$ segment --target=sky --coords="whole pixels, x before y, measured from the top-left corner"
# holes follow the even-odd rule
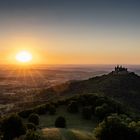
[[[15,54],[21,50],[27,50],[33,54],[33,58],[34,63],[43,64],[140,64],[140,0],[0,0],[0,63],[3,64],[15,63]]]

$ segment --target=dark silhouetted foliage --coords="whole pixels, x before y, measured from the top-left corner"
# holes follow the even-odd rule
[[[40,105],[42,106],[36,106],[38,107],[34,108],[34,113],[39,114],[37,115],[42,115],[46,114],[46,106],[44,105]]]
[[[95,114],[98,118],[102,120],[103,119],[111,113],[116,112],[114,111],[113,111],[112,107],[111,107],[106,104],[101,105],[103,106],[97,106],[95,109]]]
[[[34,130],[35,131],[37,129],[35,124],[33,123],[27,123],[26,126],[27,129],[30,130]]]
[[[35,124],[35,125],[39,125],[39,116],[36,114],[31,114],[28,119],[29,122]]]
[[[132,139],[137,140],[139,140],[140,138],[140,121],[137,122],[133,121],[131,122],[130,122],[128,126],[129,126],[130,132]]]
[[[28,131],[24,139],[25,140],[40,140],[41,137],[40,136],[37,132],[33,131],[29,130],[31,131]]]
[[[27,109],[29,110],[24,110],[18,113],[19,116],[23,118],[28,118],[31,113],[32,115],[33,111],[32,109]]]
[[[18,115],[14,114],[9,117],[4,119],[2,122],[1,131],[2,129],[3,139],[6,140],[11,140],[22,135],[26,133],[26,130],[24,125],[21,119]]]
[[[66,128],[66,121],[64,117],[61,116],[57,118],[55,122],[55,127],[60,128]]]
[[[115,115],[109,116],[101,123],[99,125],[95,130],[95,134],[98,139],[101,140],[130,140],[134,139],[135,140],[139,140],[140,136],[140,128],[138,123],[134,123],[137,125],[133,125],[132,123],[128,123],[128,119],[125,115],[123,116],[118,116],[117,114],[113,114]]]
[[[88,120],[91,119],[92,115],[92,108],[90,107],[84,107],[82,111],[82,114],[83,118]]]
[[[77,113],[79,111],[78,104],[76,101],[71,101],[71,102],[68,106],[67,110],[69,111],[67,112],[73,113]]]
[[[56,109],[54,105],[50,105],[49,108],[49,113],[50,115],[54,115],[56,113]]]

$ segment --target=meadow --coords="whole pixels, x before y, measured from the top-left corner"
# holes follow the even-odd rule
[[[67,112],[66,107],[64,106],[60,107],[58,107],[56,111],[56,114],[54,115],[48,115],[50,114],[42,115],[40,117],[40,123],[39,127],[43,129],[43,128],[48,127],[46,128],[51,128],[55,127],[54,123],[56,119],[58,116],[62,116],[65,117],[67,125],[68,130],[69,129],[84,130],[82,131],[92,132],[95,127],[96,127],[97,123],[97,118],[95,117],[91,119],[93,120],[87,120],[83,119],[82,114],[81,116],[81,112],[74,114]]]

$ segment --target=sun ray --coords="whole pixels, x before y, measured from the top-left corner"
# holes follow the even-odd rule
[[[18,62],[25,63],[30,62],[32,59],[32,54],[27,51],[22,51],[16,54],[16,59]]]

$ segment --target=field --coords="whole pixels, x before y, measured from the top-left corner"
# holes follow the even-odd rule
[[[38,130],[40,134],[41,132],[41,140],[95,140],[93,133],[94,128],[96,127],[98,123],[97,118],[94,118],[94,117],[90,120],[86,120],[82,118],[81,112],[74,114],[68,113],[65,106],[61,106],[56,109],[56,114],[54,115],[47,114],[45,115],[40,115],[40,123],[38,127],[39,128]],[[55,128],[55,121],[58,116],[62,116],[65,117],[66,121],[67,127],[66,129]],[[27,122],[27,120],[24,121]]]
[[[46,128],[47,129],[43,129],[42,134],[43,134],[43,138],[41,139],[46,140],[95,140],[95,139],[92,133],[88,133],[83,131],[73,130],[75,129],[68,130],[70,129],[66,130],[68,129],[60,129],[54,128],[50,129]]]
[[[67,124],[67,128],[70,129],[82,130],[85,131],[92,132],[95,127],[96,127],[97,123],[97,122],[96,118],[92,118],[92,120],[87,120],[83,119],[81,113],[73,114],[67,112],[65,107],[61,107],[57,108],[57,110],[56,115],[44,115],[40,116],[40,126],[38,127],[45,128],[45,127],[50,128],[55,127],[54,125],[55,121],[58,116],[62,116],[65,117]]]
[[[93,135],[93,130],[96,126],[97,125],[97,121],[96,118],[94,118],[91,120],[87,120],[83,119],[80,113],[74,114],[69,113],[67,112],[65,107],[60,107],[57,109],[57,113],[54,115],[44,115],[40,116],[40,127],[42,128],[42,132],[43,140],[95,140],[94,136]],[[66,120],[67,124],[67,129],[63,129],[53,128],[55,127],[54,124],[55,121],[58,116],[64,116]]]

